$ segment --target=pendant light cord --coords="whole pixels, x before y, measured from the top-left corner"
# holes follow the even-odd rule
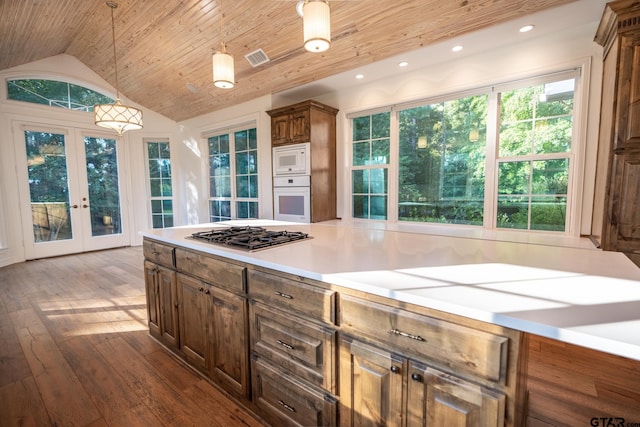
[[[220,27],[221,47],[221,52],[226,53],[226,47],[224,42],[223,29],[223,22],[224,16],[222,6],[222,0],[220,0]]]
[[[117,3],[110,1],[105,2],[111,9],[111,14],[112,34],[113,52],[115,71],[116,89],[117,95],[117,99],[120,99],[119,94],[119,89],[118,68],[117,64],[116,45],[115,31],[114,16],[114,9],[117,8]]]

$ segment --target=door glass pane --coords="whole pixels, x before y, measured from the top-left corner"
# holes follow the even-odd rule
[[[70,225],[68,176],[66,160],[65,139],[64,134],[58,134],[43,132],[25,131],[25,136],[33,229],[35,243],[41,242],[72,239],[72,234]]]
[[[121,218],[117,159],[116,140],[112,139],[93,137],[84,137],[88,186],[89,202],[83,201],[83,207],[89,204],[92,236],[98,236],[110,234],[118,234],[122,233],[121,224]]]

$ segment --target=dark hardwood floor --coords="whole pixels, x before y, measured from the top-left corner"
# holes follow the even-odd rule
[[[221,426],[258,426],[262,425],[213,386],[181,363],[148,335],[144,282],[142,247],[132,247],[31,261],[0,268],[0,426]]]

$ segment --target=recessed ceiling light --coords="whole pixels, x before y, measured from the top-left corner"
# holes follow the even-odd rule
[[[523,33],[531,31],[534,27],[534,25],[529,24],[524,26],[519,29],[520,32]]]
[[[409,63],[407,61],[403,61],[399,63],[398,66],[400,67],[404,67],[408,66]]]
[[[358,74],[354,77],[357,79],[363,79],[364,77],[364,75],[362,74]]]
[[[463,48],[463,46],[459,45],[454,46],[451,50],[454,52],[458,52],[462,50]]]

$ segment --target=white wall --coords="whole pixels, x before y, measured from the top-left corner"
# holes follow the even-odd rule
[[[177,165],[178,173],[178,187],[184,192],[178,195],[179,199],[178,203],[188,208],[181,215],[181,224],[193,224],[208,222],[208,177],[207,142],[202,134],[251,122],[255,122],[257,129],[259,189],[258,188],[260,217],[271,219],[273,215],[271,169],[271,148],[270,117],[266,113],[271,107],[271,96],[264,96],[239,105],[193,118],[179,123],[179,136]]]

